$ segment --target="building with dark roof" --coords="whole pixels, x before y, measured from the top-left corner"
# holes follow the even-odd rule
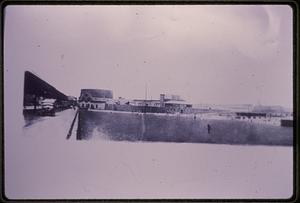
[[[113,92],[111,90],[97,89],[81,89],[81,92],[79,100],[87,100],[92,99],[105,98],[112,99],[113,97]]]
[[[55,108],[55,110],[63,110],[70,107],[73,103],[69,101],[69,97],[67,96],[63,93],[58,90],[53,86],[36,75],[28,71],[25,71],[24,76],[24,84],[23,107],[23,114],[39,114],[41,109],[42,111],[43,109],[43,102],[48,101],[52,101],[53,104],[52,104]]]
[[[79,105],[81,108],[94,109],[105,109],[105,104],[110,104],[114,103],[113,97],[113,93],[111,90],[99,89],[81,89],[81,93],[79,99]]]
[[[67,101],[68,97],[64,94],[48,83],[42,79],[32,73],[28,71],[25,71],[24,78],[24,95],[23,106],[34,106],[38,99],[39,98],[55,99],[59,101]]]

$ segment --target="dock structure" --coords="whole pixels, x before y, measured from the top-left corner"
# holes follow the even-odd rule
[[[70,138],[72,134],[73,129],[77,116],[79,112],[79,110],[77,110],[73,120],[71,124],[70,128],[67,135],[66,139],[70,139]]]
[[[32,96],[36,96],[36,97],[40,96],[46,98],[52,98],[60,100],[68,100],[68,98],[66,95],[59,91],[54,87],[42,79],[32,73],[28,71],[25,71],[24,80],[24,105],[28,103],[29,101],[28,97]]]
[[[35,114],[41,110],[42,108],[42,101],[46,99],[51,99],[55,101],[55,105],[53,101],[53,106],[54,108],[54,105],[57,110],[61,109],[65,109],[70,107],[71,103],[74,104],[74,98],[66,95],[47,82],[36,75],[29,71],[25,71],[24,76],[24,87],[23,108],[24,106],[23,112],[24,114],[28,113],[32,113]]]

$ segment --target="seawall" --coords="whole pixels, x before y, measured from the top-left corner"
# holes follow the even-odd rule
[[[77,139],[85,139],[102,138],[111,140],[142,141],[177,142],[207,143],[230,144],[270,145],[292,145],[293,141],[293,128],[276,126],[260,123],[254,123],[236,120],[231,120],[201,119],[197,117],[179,115],[153,114],[143,114],[143,113],[99,111],[99,112],[80,110],[79,115],[77,135]],[[208,133],[207,127],[208,123],[211,127],[211,131]]]

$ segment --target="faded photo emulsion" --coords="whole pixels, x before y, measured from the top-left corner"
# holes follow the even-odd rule
[[[5,196],[11,199],[289,199],[293,194],[293,37],[293,9],[287,5],[74,5],[49,6],[45,5],[7,5],[5,9],[4,34],[4,141]]]

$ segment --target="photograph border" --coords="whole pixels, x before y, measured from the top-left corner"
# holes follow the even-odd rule
[[[161,202],[236,202],[297,202],[299,199],[299,137],[300,134],[299,129],[299,95],[300,91],[299,84],[299,36],[299,2],[296,0],[266,0],[262,1],[256,0],[249,1],[245,0],[233,0],[227,1],[223,0],[211,1],[206,0],[202,1],[191,1],[193,0],[186,1],[182,0],[178,1],[164,1],[156,0],[148,1],[144,0],[128,1],[92,0],[78,0],[76,1],[72,0],[68,1],[64,0],[63,1],[55,0],[51,1],[43,0],[4,0],[1,4],[1,41],[0,39],[1,47],[1,56],[0,60],[1,68],[1,95],[0,102],[1,106],[0,110],[1,132],[1,171],[0,175],[1,179],[1,201],[6,202],[22,202],[26,201],[33,202],[85,202],[104,201],[110,202],[114,201],[121,202],[152,202],[156,201]],[[293,11],[293,93],[293,154],[293,195],[288,199],[10,199],[5,196],[5,152],[4,147],[5,141],[4,130],[5,126],[4,117],[4,78],[4,37],[5,7],[9,5],[174,5],[179,5],[260,5],[289,5]]]

